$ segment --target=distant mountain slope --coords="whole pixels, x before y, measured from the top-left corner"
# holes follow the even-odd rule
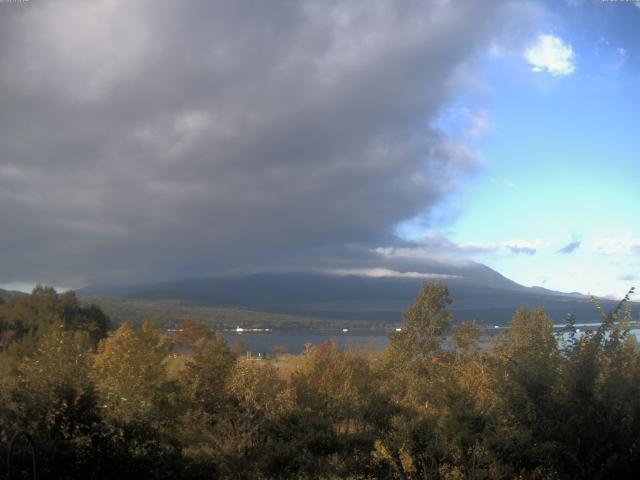
[[[0,302],[4,301],[5,302],[17,295],[22,295],[22,293],[20,292],[11,291],[2,289],[0,289]]]
[[[422,284],[426,279],[390,277],[369,277],[353,275],[340,276],[315,273],[260,273],[243,276],[223,276],[134,285],[102,286],[92,286],[79,290],[80,293],[97,293],[129,296],[134,295],[162,294],[170,292],[180,292],[194,297],[201,296],[211,299],[220,296],[218,300],[232,304],[240,289],[245,289],[255,301],[273,303],[275,296],[300,299],[309,297],[328,296],[332,298],[341,291],[342,285],[347,284],[354,288],[362,290],[365,297],[371,296],[371,288],[379,288],[392,295],[399,289],[398,285],[409,285]],[[430,274],[436,279],[440,277],[452,285],[472,285],[490,288],[510,290],[522,290],[526,288],[507,278],[483,264],[472,262],[459,265],[452,265],[434,262],[428,266]],[[275,303],[291,303],[287,301],[276,300]]]
[[[6,290],[0,289],[0,302],[5,301],[10,297],[10,292],[9,292]]]
[[[366,321],[397,323],[401,320],[401,312],[415,300],[425,279],[390,277],[337,276],[311,273],[262,273],[244,276],[204,278],[116,288],[89,288],[78,291],[82,295],[106,295],[153,302],[179,301],[182,305],[250,310],[272,314],[282,314],[319,319]],[[450,289],[454,302],[451,308],[457,320],[475,319],[481,323],[503,325],[511,319],[516,309],[522,306],[534,307],[542,305],[557,323],[561,323],[570,311],[581,321],[596,321],[599,315],[586,296],[556,292],[539,287],[527,288],[512,281],[483,265],[472,264],[435,273],[448,276],[442,279]],[[611,308],[616,302],[603,301],[605,307]]]

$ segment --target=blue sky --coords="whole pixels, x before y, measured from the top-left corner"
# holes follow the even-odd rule
[[[525,285],[541,285],[551,289],[620,296],[640,279],[640,136],[640,9],[629,3],[584,2],[550,2],[544,5],[546,12],[518,47],[501,46],[486,54],[478,74],[485,89],[462,98],[438,120],[442,128],[458,135],[468,128],[467,142],[473,145],[483,161],[480,171],[469,180],[460,194],[448,200],[443,209],[457,212],[454,220],[435,229],[410,228],[403,233],[412,238],[441,233],[461,246],[475,244],[487,247],[472,257]],[[538,69],[528,61],[526,52],[540,44],[542,36],[554,37],[559,48],[572,49],[564,69],[552,71],[545,65]],[[511,241],[530,248],[516,254],[505,245]],[[570,243],[574,247],[570,253],[557,253]],[[547,58],[552,70],[554,58]],[[478,122],[482,131],[476,133]]]

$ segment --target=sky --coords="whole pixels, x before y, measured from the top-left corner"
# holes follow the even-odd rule
[[[268,271],[313,271],[375,275],[426,275],[445,266],[479,262],[524,285],[620,297],[640,279],[640,222],[636,207],[640,189],[640,127],[636,115],[640,101],[640,2],[533,0],[298,1],[112,0],[33,0],[0,4],[0,287],[28,289],[37,282],[65,288]]]

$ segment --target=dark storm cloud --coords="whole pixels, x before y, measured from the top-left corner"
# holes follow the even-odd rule
[[[278,265],[318,266],[348,263],[356,251],[366,260],[372,247],[393,242],[393,226],[426,210],[457,186],[457,179],[473,170],[476,160],[473,152],[429,126],[459,85],[461,65],[490,40],[500,2],[455,1],[376,2],[149,1],[82,1],[0,3],[0,273],[0,282],[39,281],[73,284],[205,274]]]
[[[558,254],[571,254],[581,246],[581,241],[576,240],[571,242],[556,252]]]

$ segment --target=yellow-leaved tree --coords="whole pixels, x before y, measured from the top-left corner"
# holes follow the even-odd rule
[[[130,471],[151,472],[170,469],[180,454],[180,448],[176,438],[181,405],[177,384],[167,378],[165,361],[172,348],[171,343],[163,342],[155,330],[146,323],[139,330],[125,324],[100,343],[93,367],[93,375],[104,425],[110,431],[111,447],[121,462],[131,462]]]

